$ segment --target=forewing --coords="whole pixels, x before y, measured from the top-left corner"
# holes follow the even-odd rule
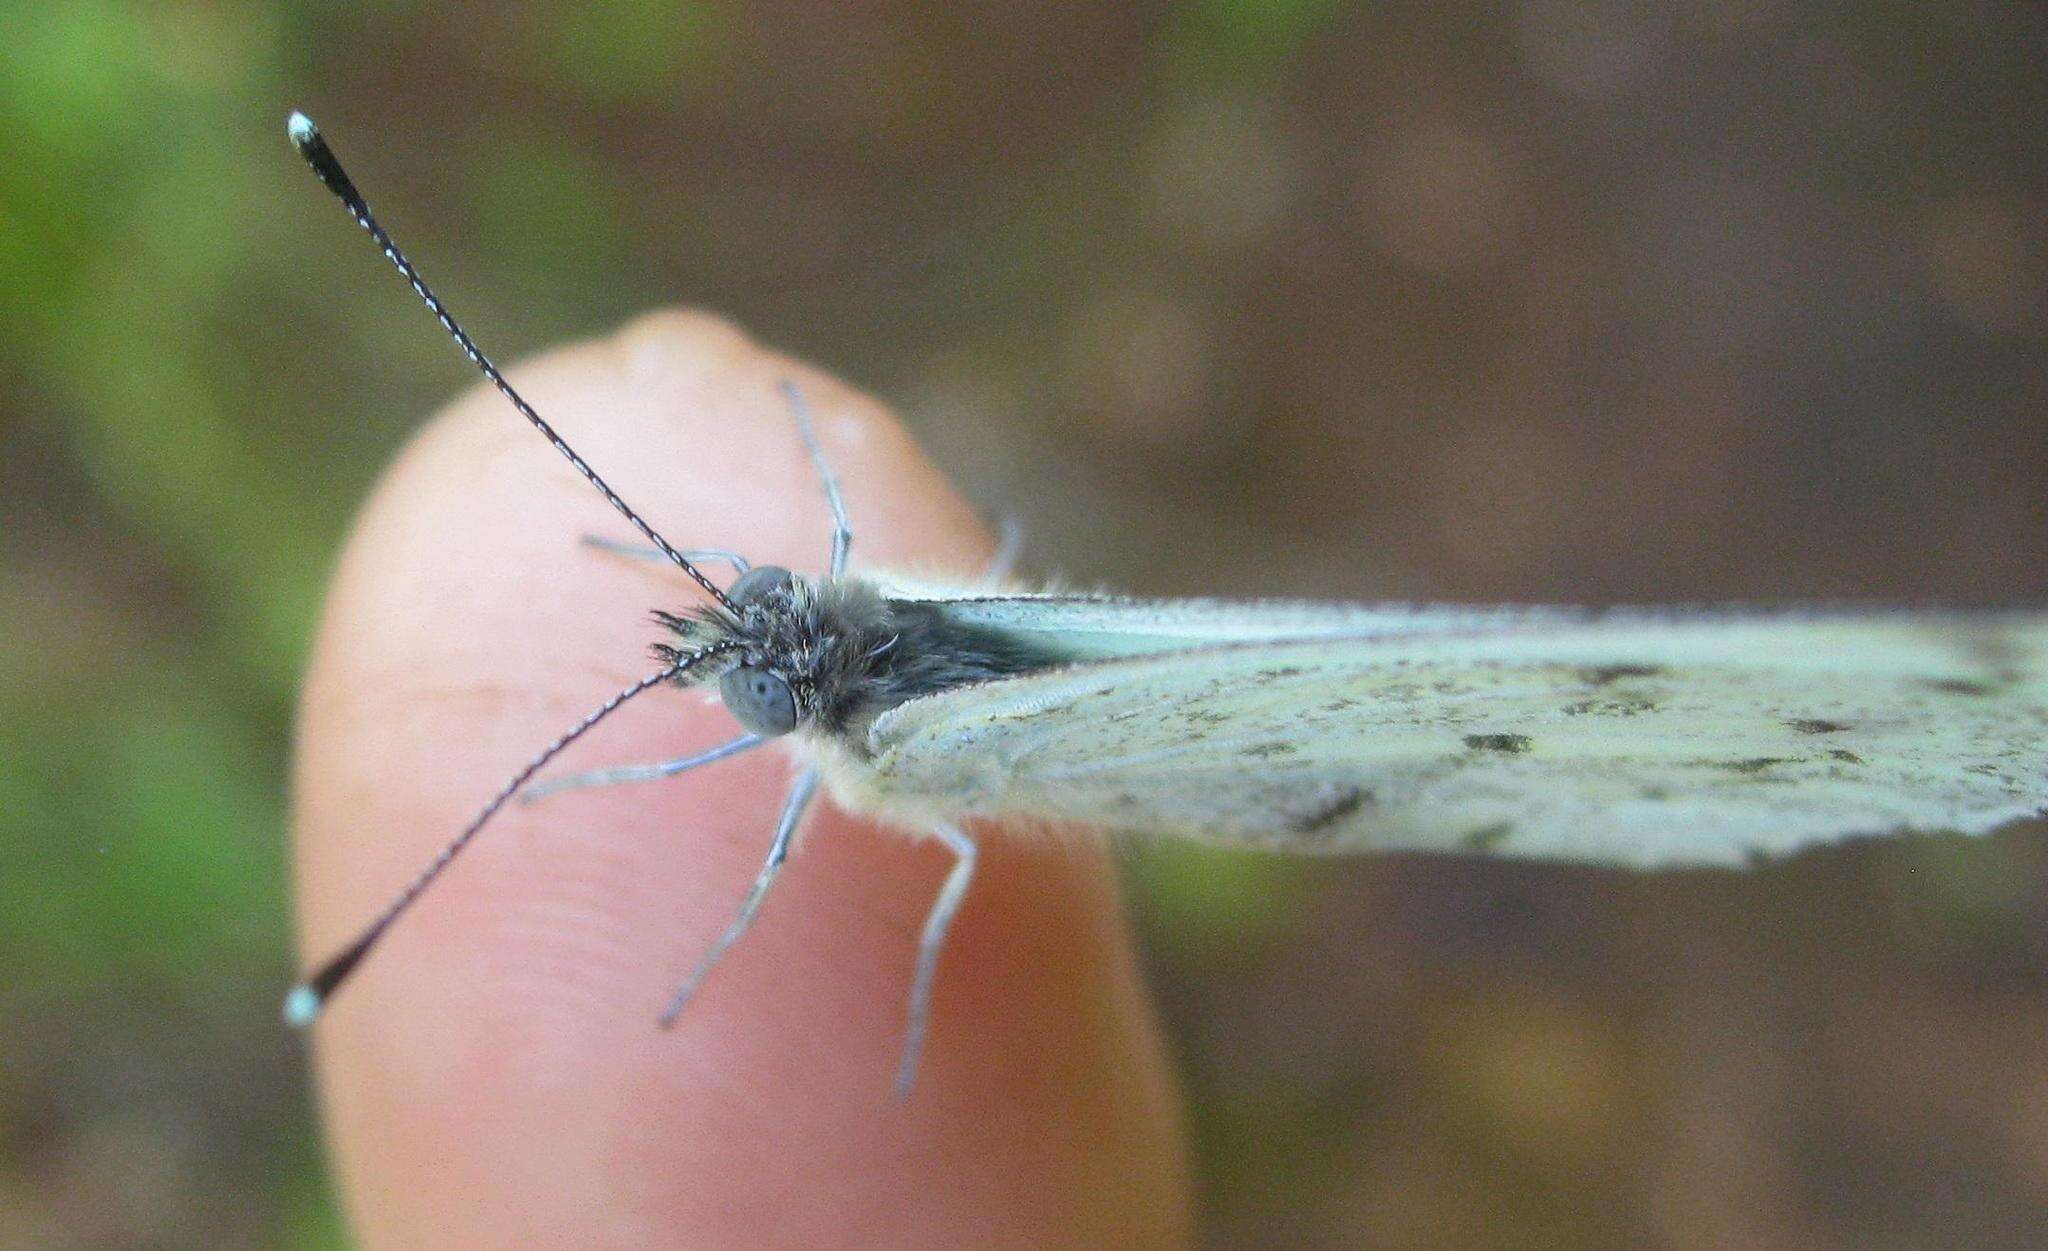
[[[1215,644],[1466,633],[1557,626],[1589,618],[1588,609],[1519,605],[1497,606],[1323,603],[1292,601],[1149,600],[1100,595],[1051,593],[976,595],[884,577],[879,582],[886,594],[936,607],[957,624],[1022,636],[1037,650],[1097,659],[1173,651]]]
[[[1080,665],[916,699],[882,716],[870,731],[872,786],[878,796],[989,817],[1024,816],[1307,851],[1460,850],[1649,866],[1740,863],[1843,837],[1911,830],[1977,832],[2048,809],[2048,616],[1889,613],[1761,617],[1612,617],[1554,626],[1215,646]]]

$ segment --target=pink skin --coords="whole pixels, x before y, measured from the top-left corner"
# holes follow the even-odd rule
[[[366,1246],[1177,1245],[1189,1240],[1189,1199],[1178,1103],[1104,857],[1096,849],[1012,841],[983,829],[981,866],[940,964],[930,1038],[916,1089],[899,1103],[892,1083],[917,932],[948,863],[943,851],[820,807],[758,920],[669,1032],[654,1021],[674,987],[732,916],[765,853],[789,768],[781,749],[765,749],[679,779],[567,794],[507,810],[366,962],[315,1027],[315,1056],[336,1168],[350,1222]],[[441,415],[395,464],[364,511],[334,579],[303,699],[295,776],[302,953],[317,959],[341,946],[534,751],[652,666],[647,611],[700,598],[678,571],[590,551],[576,537],[632,532],[495,393],[477,387]],[[975,572],[991,550],[985,533],[880,405],[704,316],[666,312],[511,371],[531,402],[677,546],[720,546],[809,573],[823,568],[830,522],[776,382],[786,375],[805,390],[855,525],[854,566]],[[736,732],[709,695],[661,690],[640,698],[565,754],[549,774],[678,756]]]

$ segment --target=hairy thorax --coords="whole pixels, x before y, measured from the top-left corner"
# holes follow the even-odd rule
[[[742,667],[765,671],[785,682],[794,700],[798,737],[831,748],[816,754],[861,759],[867,754],[867,731],[881,714],[908,701],[965,686],[1050,668],[1064,659],[1012,634],[952,619],[941,602],[892,598],[873,582],[856,578],[810,578],[764,567],[748,575],[757,579],[749,594],[735,597],[737,612],[713,605],[687,616],[655,614],[680,641],[655,648],[665,660],[692,649],[724,646],[724,664],[691,669],[682,679],[694,685]]]

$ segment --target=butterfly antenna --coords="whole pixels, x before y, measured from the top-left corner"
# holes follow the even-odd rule
[[[286,123],[289,137],[322,183],[340,199],[357,224],[363,228],[470,360],[507,400],[648,540],[727,610],[737,613],[737,606],[704,574],[647,523],[566,442],[509,383],[460,326],[380,224],[310,118],[295,110]]]
[[[542,750],[493,796],[470,821],[386,907],[357,938],[287,993],[283,1006],[283,1018],[292,1026],[303,1028],[311,1024],[331,996],[396,921],[471,842],[495,814],[549,761],[629,700],[673,678],[708,657],[731,648],[721,642],[682,655],[667,666],[619,692]]]

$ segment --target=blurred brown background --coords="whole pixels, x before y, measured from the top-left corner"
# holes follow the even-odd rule
[[[898,402],[935,458],[991,517],[1019,520],[1034,569],[1143,593],[1584,601],[1845,598],[2040,603],[2048,557],[2048,9],[2025,3],[1522,3],[1356,6],[1304,0],[1091,6],[713,5],[671,0],[589,6],[126,4],[0,4],[0,1168],[0,1246],[245,1246],[338,1244],[295,1044],[274,1022],[287,956],[280,814],[290,702],[319,588],[356,500],[420,417],[471,380],[464,365],[305,172],[281,134],[291,106],[316,116],[397,235],[496,357],[507,361],[668,302],[708,306]],[[1150,846],[1130,856],[1132,893],[1192,1104],[1208,1232],[1216,1246],[2048,1246],[2048,850],[2037,827],[1970,844],[1939,840],[1828,852],[1749,876],[1637,879],[1567,869],[1411,859],[1302,864]]]

